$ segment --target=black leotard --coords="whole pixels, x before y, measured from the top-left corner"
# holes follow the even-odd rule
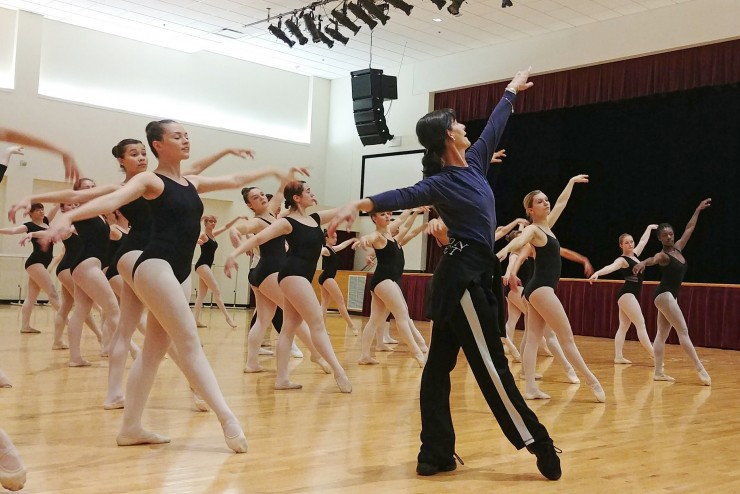
[[[395,260],[396,266],[396,271],[394,279],[395,282],[400,285],[402,276],[404,272],[405,266],[405,257],[403,249],[399,244]]]
[[[150,201],[152,222],[152,230],[150,240],[137,260],[133,268],[134,274],[141,263],[149,259],[163,259],[169,263],[175,276],[179,283],[183,283],[190,275],[195,246],[200,235],[200,219],[203,213],[203,205],[195,187],[187,180],[187,185],[183,185],[163,175],[155,174],[162,180],[164,188],[161,194]]]
[[[314,276],[324,239],[324,233],[321,227],[320,216],[316,212],[309,216],[318,224],[314,226],[308,226],[290,217],[284,217],[291,223],[292,232],[285,237],[289,247],[284,266],[279,270],[278,282],[289,276],[301,276],[311,282]]]
[[[536,256],[534,262],[534,270],[532,278],[528,284],[524,287],[524,297],[528,299],[535,290],[546,285],[554,290],[557,286],[560,276],[561,268],[560,245],[558,239],[547,234],[540,228],[547,237],[547,243],[541,247],[535,247]]]
[[[517,276],[520,280],[523,287],[525,288],[530,281],[533,275],[534,263],[533,259],[531,257],[527,257],[520,266]],[[503,287],[504,296],[508,296],[510,289],[508,285]]]
[[[119,212],[125,217],[129,224],[129,234],[122,238],[122,242],[112,259],[106,275],[110,279],[118,274],[118,262],[123,255],[129,252],[137,250],[143,250],[149,242],[151,234],[152,222],[150,206],[148,201],[141,196],[133,201],[119,208]]]
[[[259,247],[260,253],[260,259],[256,266],[250,270],[248,277],[249,283],[254,286],[259,287],[266,278],[272,274],[280,271],[284,264],[286,259],[285,236],[280,236],[266,242]],[[271,223],[263,218],[259,218],[270,226]]]
[[[51,262],[53,257],[51,246],[45,251],[44,251],[39,243],[37,238],[33,237],[32,236],[31,241],[33,248],[31,255],[27,259],[24,266],[26,270],[30,266],[37,263],[43,264],[44,268],[47,268]],[[46,230],[46,229],[32,222],[27,222],[23,224],[26,226],[28,233],[32,233]],[[43,223],[47,225],[49,224],[48,217],[43,217]]]
[[[118,260],[116,256],[118,251],[124,243],[127,233],[123,231],[117,226],[115,228],[121,233],[121,237],[117,240],[109,240],[106,255],[106,260],[102,267],[107,267],[106,274],[106,278],[110,280],[111,279],[118,274],[117,268],[113,262]]]
[[[665,254],[669,256],[669,263],[665,266],[660,266],[662,273],[660,284],[659,284],[654,293],[654,299],[659,295],[666,292],[670,292],[676,299],[678,296],[679,290],[687,269],[687,262],[682,263],[673,256],[669,254]]]
[[[201,253],[195,265],[195,269],[202,265],[208,265],[209,269],[213,265],[215,253],[218,247],[218,243],[213,239],[208,237],[207,241],[200,245],[201,249]]]
[[[386,238],[387,242],[383,248],[375,250],[377,262],[376,268],[370,281],[369,291],[374,291],[375,287],[383,281],[390,279],[396,281],[398,273],[398,268],[397,259],[400,248],[395,240]]]
[[[109,241],[110,233],[110,228],[106,222],[99,216],[75,222],[73,224],[82,243],[82,247],[78,255],[74,260],[70,268],[73,274],[76,267],[84,261],[90,258],[95,258],[99,260],[102,266],[106,259],[106,252]]]
[[[324,246],[329,252],[329,256],[322,256],[322,270],[323,270],[318,279],[319,284],[322,285],[326,280],[331,278],[335,278],[338,269],[339,263],[339,259],[336,253],[331,246],[326,245]]]
[[[57,276],[63,271],[71,268],[72,264],[79,254],[79,253],[82,248],[82,241],[76,233],[72,233],[68,238],[63,240],[65,251],[63,256],[56,268],[56,272]]]
[[[639,299],[640,294],[644,277],[644,273],[642,272],[638,275],[633,274],[633,268],[638,262],[627,256],[621,256],[628,264],[628,268],[620,268],[620,272],[625,280],[624,284],[616,296],[618,300],[622,295],[630,293]]]

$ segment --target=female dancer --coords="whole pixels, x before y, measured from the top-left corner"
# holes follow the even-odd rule
[[[682,252],[695,228],[700,212],[710,206],[712,198],[707,198],[700,203],[689,221],[681,238],[674,243],[674,232],[672,226],[666,223],[660,224],[657,229],[657,235],[663,246],[662,251],[650,258],[636,264],[633,268],[633,273],[637,275],[643,272],[646,266],[651,266],[657,264],[661,267],[662,275],[660,283],[654,293],[654,303],[658,310],[657,332],[653,345],[655,360],[654,381],[674,381],[675,379],[665,374],[663,369],[665,343],[670,333],[671,327],[675,327],[681,346],[694,364],[701,382],[705,385],[711,385],[711,379],[699,358],[689,336],[688,327],[677,301],[678,293],[686,271],[687,264]]]
[[[413,357],[422,368],[425,363],[426,357],[419,347],[413,335],[409,322],[408,310],[400,288],[397,282],[399,262],[397,260],[400,248],[397,239],[389,235],[388,226],[392,217],[390,212],[373,212],[370,216],[376,227],[376,231],[360,238],[359,244],[374,248],[377,261],[377,267],[370,281],[370,290],[373,295],[370,318],[364,329],[362,337],[362,352],[358,363],[361,365],[376,364],[380,363],[370,355],[371,345],[379,326],[384,322],[389,310],[393,315],[402,340],[408,345]]]
[[[288,375],[288,362],[291,344],[297,328],[304,322],[308,325],[312,341],[319,353],[332,369],[338,386],[341,392],[349,394],[352,390],[351,384],[334,352],[325,325],[320,305],[311,287],[311,281],[315,273],[324,238],[321,224],[332,219],[337,210],[322,211],[308,215],[306,209],[316,204],[316,200],[309,187],[298,181],[291,181],[284,187],[285,204],[289,210],[289,214],[275,221],[268,227],[244,242],[230,254],[225,264],[225,274],[230,277],[232,270],[238,268],[236,258],[241,254],[275,239],[284,237],[289,247],[286,259],[278,274],[278,283],[284,295],[284,323],[278,339],[277,354],[277,376],[275,389],[300,389],[302,385],[291,382]],[[258,317],[262,317],[260,308],[257,308]]]
[[[53,254],[51,249],[44,251],[33,233],[43,231],[47,229],[50,221],[55,215],[58,208],[54,208],[46,218],[43,204],[36,202],[30,206],[29,214],[31,221],[27,222],[22,225],[0,229],[0,234],[12,235],[17,234],[32,234],[31,240],[34,250],[25,263],[25,269],[28,275],[28,286],[27,295],[23,303],[21,311],[21,333],[36,334],[41,333],[38,329],[31,327],[30,322],[31,314],[39,294],[42,290],[48,295],[49,301],[56,312],[60,306],[59,297],[47,269],[52,260]]]
[[[16,130],[4,127],[0,127],[0,141],[11,142],[23,146],[33,147],[59,155],[62,159],[65,172],[65,179],[70,182],[74,182],[80,177],[80,171],[72,155],[67,150],[46,141]],[[4,153],[0,154],[0,181],[2,180],[6,171],[10,155],[15,154],[22,154],[22,150],[14,149],[10,147],[14,150],[8,154]]]
[[[631,324],[635,325],[639,341],[654,360],[654,354],[638,299],[642,288],[643,274],[636,275],[632,272],[632,268],[639,263],[639,257],[648,241],[651,232],[659,226],[654,224],[648,226],[636,247],[632,236],[626,233],[619,236],[619,245],[623,253],[611,264],[595,272],[589,279],[590,283],[602,276],[619,270],[625,281],[617,296],[617,302],[619,309],[619,325],[615,338],[615,353],[614,364],[631,364],[630,360],[623,357],[623,349],[625,338]]]
[[[151,238],[133,266],[133,282],[136,292],[149,310],[145,340],[141,355],[135,360],[129,375],[123,421],[117,440],[120,446],[169,442],[169,438],[144,430],[141,425],[141,417],[159,365],[172,340],[180,358],[182,369],[192,386],[215,412],[221,424],[227,445],[237,453],[247,452],[247,442],[238,420],[226,403],[200,343],[194,319],[189,309],[187,299],[190,293],[189,278],[194,250],[200,231],[199,225],[203,207],[198,194],[216,190],[238,187],[249,181],[272,175],[282,178],[283,174],[269,170],[212,178],[181,175],[181,161],[189,157],[190,143],[188,135],[183,126],[171,119],[147,124],[147,137],[152,152],[160,159],[156,172],[139,172],[113,193],[97,198],[62,216],[50,233],[54,239],[73,221],[117,209],[142,197],[149,201],[152,223]]]
[[[417,474],[430,475],[455,469],[455,438],[449,405],[450,373],[456,364],[459,351],[462,347],[479,386],[506,436],[518,450],[526,446],[536,456],[538,469],[547,479],[556,480],[561,476],[560,460],[547,431],[524,401],[510,372],[499,334],[497,311],[500,307],[493,293],[493,234],[496,222],[493,193],[486,179],[490,158],[502,134],[518,92],[532,87],[527,70],[517,73],[490,117],[478,141],[471,146],[465,134],[465,126],[456,121],[454,111],[447,109],[434,111],[421,118],[416,125],[417,137],[426,150],[423,162],[426,178],[414,186],[378,194],[343,207],[329,227],[330,233],[343,221],[351,223],[358,211],[385,211],[432,204],[449,227],[450,241],[433,276],[431,306],[434,323],[430,349],[421,384],[421,450],[418,457]]]
[[[220,288],[213,274],[212,269],[215,253],[218,247],[215,237],[227,230],[242,217],[235,218],[224,226],[218,229],[214,230],[217,220],[215,216],[207,215],[203,217],[204,230],[197,241],[201,249],[201,253],[195,265],[195,271],[198,276],[199,284],[194,310],[197,327],[207,327],[202,323],[200,318],[203,302],[209,290],[212,292],[213,298],[226,319],[227,324],[236,329],[236,325],[229,313],[227,312],[221,297]]]
[[[321,287],[321,306],[324,319],[326,319],[328,304],[333,299],[341,316],[343,317],[346,323],[346,329],[351,330],[354,335],[358,335],[358,331],[348,312],[343,295],[335,279],[336,274],[339,264],[339,259],[337,253],[352,245],[357,240],[353,238],[347,240],[337,245],[337,239],[336,235],[329,235],[325,232],[325,244],[321,251],[322,261],[322,272],[318,278],[318,282]]]
[[[566,356],[584,376],[598,402],[605,402],[605,394],[598,380],[588,368],[576,346],[571,327],[562,305],[554,292],[560,276],[560,245],[551,230],[567,204],[575,183],[588,183],[588,175],[579,175],[570,179],[551,212],[547,195],[536,189],[525,196],[524,207],[532,222],[519,237],[513,240],[497,254],[501,260],[509,251],[517,251],[528,243],[532,245],[537,253],[534,263],[534,274],[528,285],[524,289],[524,295],[529,304],[527,327],[527,341],[523,354],[523,364],[526,380],[524,396],[528,399],[550,399],[548,395],[539,390],[535,381],[536,350],[547,326],[551,327],[557,335]]]

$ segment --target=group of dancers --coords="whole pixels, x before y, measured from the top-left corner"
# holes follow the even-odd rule
[[[308,169],[294,167],[287,171],[265,169],[208,178],[198,174],[224,156],[254,157],[251,150],[227,150],[186,169],[181,163],[191,155],[187,129],[172,119],[152,122],[145,128],[149,149],[159,162],[155,171],[149,172],[146,146],[136,139],[124,139],[112,151],[126,176],[122,183],[96,187],[94,181],[82,178],[69,153],[43,141],[11,131],[0,133],[0,139],[59,152],[76,190],[34,195],[14,205],[8,215],[12,220],[18,212],[30,214],[32,221],[0,232],[29,234],[35,249],[29,269],[29,298],[44,289],[58,313],[53,348],[65,348],[62,334],[70,304],[61,302],[46,271],[50,243],[64,242],[66,251],[58,269],[69,272],[72,284],[62,284],[73,297],[74,311],[68,323],[70,367],[90,365],[80,354],[80,337],[86,320],[94,303],[102,308],[102,328],[95,332],[109,358],[109,385],[104,407],[125,409],[116,442],[122,446],[170,442],[168,437],[143,429],[141,419],[159,364],[167,352],[184,374],[201,409],[213,409],[221,425],[227,446],[237,453],[247,452],[247,441],[239,421],[226,402],[199,341],[200,310],[206,291],[210,289],[229,326],[235,326],[225,309],[211,270],[217,235],[229,229],[234,248],[224,264],[225,275],[232,276],[241,255],[259,249],[260,260],[248,276],[256,298],[256,317],[249,333],[246,372],[263,372],[258,358],[261,343],[271,322],[278,331],[275,389],[300,389],[302,385],[291,381],[288,364],[295,335],[300,338],[323,373],[332,374],[341,393],[351,393],[352,385],[332,346],[324,321],[329,298],[336,302],[349,330],[357,333],[335,280],[337,251],[348,247],[373,249],[378,265],[369,284],[373,295],[371,316],[362,334],[360,364],[374,364],[373,339],[384,346],[383,323],[392,312],[400,335],[421,371],[421,443],[416,472],[422,476],[456,469],[455,434],[450,413],[450,375],[461,347],[483,394],[509,442],[536,455],[539,472],[552,481],[561,478],[559,451],[525,399],[550,398],[537,387],[535,367],[537,348],[548,333],[549,350],[559,355],[572,382],[580,382],[575,370],[582,375],[598,402],[606,402],[605,392],[576,347],[569,321],[555,293],[562,255],[582,263],[592,280],[621,268],[626,284],[619,297],[620,325],[616,340],[616,363],[628,363],[621,351],[630,321],[636,325],[641,342],[655,358],[655,380],[672,380],[663,370],[664,344],[671,327],[676,328],[681,344],[695,363],[702,384],[712,383],[695,352],[676,298],[687,264],[681,253],[709,199],[701,202],[680,240],[675,242],[671,225],[650,226],[637,246],[629,235],[620,236],[621,257],[595,273],[585,257],[561,248],[552,231],[576,184],[589,182],[586,175],[573,176],[551,210],[547,196],[540,191],[529,192],[523,201],[528,220],[517,220],[496,232],[495,199],[485,176],[491,162],[498,162],[503,153],[495,152],[518,93],[532,87],[527,70],[516,73],[493,111],[479,139],[471,145],[453,110],[438,110],[421,117],[415,129],[424,149],[424,180],[410,187],[385,192],[335,209],[308,213],[317,202],[309,185],[296,179],[297,174],[308,175]],[[434,323],[429,347],[414,325],[398,284],[404,265],[402,245],[425,228],[444,245],[444,254],[433,276],[427,313]],[[237,189],[269,175],[281,182],[271,199],[258,187],[242,188],[242,197],[255,216],[215,230],[216,218],[205,216],[199,194],[222,189]],[[636,297],[645,267],[659,264],[664,276],[654,298],[660,314],[656,339],[651,347]],[[510,321],[526,314],[526,330],[521,353],[525,393],[518,390],[503,345],[518,358],[502,314],[508,300]],[[5,433],[0,434],[0,478],[5,486],[22,487],[20,458]],[[336,229],[345,222],[349,227],[359,211],[369,212],[376,230],[360,239],[336,244]],[[191,263],[198,243],[202,250],[196,269],[201,281],[194,315],[189,309]],[[664,250],[643,262],[636,259],[655,228]],[[434,207],[440,220],[412,229],[414,216]],[[310,286],[320,257],[324,259],[320,303]],[[136,354],[124,392],[123,369],[128,352]],[[143,347],[138,350],[130,340],[136,328],[146,329]],[[60,211],[45,221],[43,202],[60,203]],[[511,240],[504,249],[494,254],[494,241],[511,231]],[[406,210],[403,218],[392,222],[389,211]],[[509,256],[509,267],[504,275],[499,261]],[[24,313],[21,331],[32,330]],[[283,199],[288,210],[280,216],[277,212]],[[124,218],[105,220],[114,211]],[[498,279],[507,280],[507,295]],[[111,241],[121,243],[109,254]]]

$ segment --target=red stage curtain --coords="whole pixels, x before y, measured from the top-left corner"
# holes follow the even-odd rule
[[[536,85],[515,103],[516,111],[520,113],[541,111],[620,100],[709,86],[740,83],[740,39],[725,42],[570,70],[536,76]],[[435,94],[434,109],[454,108],[459,120],[464,122],[488,118],[491,110],[499,100],[508,81],[443,92]]]

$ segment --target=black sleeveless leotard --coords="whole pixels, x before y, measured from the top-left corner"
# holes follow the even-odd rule
[[[533,258],[529,257],[524,260],[520,266],[517,276],[520,280],[523,287],[527,286],[533,275],[534,263]],[[508,285],[506,285],[503,290],[504,292],[504,296],[508,296],[510,289]]]
[[[286,218],[292,226],[292,232],[284,237],[289,246],[284,266],[279,270],[278,282],[289,276],[301,276],[311,282],[314,276],[324,239],[324,233],[321,227],[320,217],[316,212],[309,216],[316,222],[316,226],[308,226],[288,216]]]
[[[209,269],[213,265],[215,253],[218,247],[218,243],[212,238],[208,237],[207,241],[201,244],[201,253],[195,265],[195,269],[202,265],[208,265]]]
[[[633,268],[637,263],[635,260],[627,256],[621,256],[628,264],[628,268],[620,268],[620,272],[625,280],[624,284],[616,296],[618,300],[622,295],[630,293],[639,299],[640,294],[644,277],[644,272],[642,272],[638,275],[633,274]]]
[[[44,268],[47,268],[51,262],[53,257],[53,252],[51,246],[45,251],[44,251],[39,243],[37,238],[33,237],[31,239],[33,250],[31,254],[27,259],[24,266],[26,270],[30,266],[38,263],[43,264]],[[27,222],[23,224],[26,226],[28,233],[32,233],[47,230],[43,227],[39,226],[32,222]],[[43,223],[47,225],[49,224],[48,218],[44,216]]]
[[[106,278],[109,280],[118,275],[117,267],[113,262],[117,263],[117,253],[126,239],[127,233],[122,231],[117,225],[116,227],[121,234],[121,238],[117,240],[109,240],[108,247],[106,253],[106,260],[103,266],[108,268],[106,271]]]
[[[560,245],[558,239],[552,236],[547,234],[540,228],[547,237],[547,243],[541,247],[535,247],[536,256],[534,262],[534,270],[532,278],[525,286],[524,291],[524,297],[528,299],[533,292],[537,289],[544,286],[550,287],[554,290],[557,286],[560,276],[561,268]]]
[[[398,274],[398,266],[397,259],[399,254],[400,248],[395,240],[386,238],[387,242],[383,248],[375,250],[377,262],[376,268],[370,281],[369,291],[374,291],[375,287],[383,281],[390,279],[396,281]]]
[[[403,249],[399,244],[398,247],[395,261],[396,263],[396,271],[394,279],[395,282],[400,285],[402,276],[404,272],[405,266],[405,257]]]
[[[666,292],[670,292],[676,299],[678,296],[679,290],[687,269],[687,262],[682,263],[673,256],[668,253],[669,263],[665,266],[660,266],[662,273],[660,284],[659,284],[654,293],[654,299],[659,295]]]
[[[129,224],[129,232],[123,239],[112,259],[106,274],[109,280],[118,274],[118,262],[123,255],[129,252],[137,250],[143,250],[148,243],[151,235],[152,222],[150,206],[148,201],[141,196],[133,201],[119,208],[119,212],[125,217]]]
[[[280,272],[285,262],[286,257],[285,236],[280,236],[266,242],[259,247],[260,253],[260,259],[256,266],[250,270],[248,277],[249,283],[254,286],[259,287],[266,278],[272,274]],[[259,218],[270,226],[270,222],[263,218]]]
[[[335,278],[338,269],[339,263],[339,259],[336,253],[331,246],[326,245],[324,246],[329,252],[329,256],[322,256],[322,270],[323,270],[318,279],[319,284],[322,285],[326,280],[331,278]]]
[[[164,189],[159,196],[149,201],[151,209],[152,225],[151,238],[134,265],[134,274],[142,262],[149,259],[162,259],[169,263],[175,276],[179,283],[183,283],[190,275],[195,246],[200,235],[200,219],[203,213],[203,205],[195,187],[188,180],[187,185],[183,185],[163,175],[155,174],[163,181]]]
[[[57,276],[63,271],[67,269],[71,269],[72,264],[79,254],[82,248],[82,242],[80,238],[76,233],[72,233],[68,238],[63,240],[65,251],[63,256],[56,268],[56,272]]]
[[[82,243],[82,247],[78,255],[74,260],[70,268],[73,273],[75,268],[84,261],[90,258],[95,258],[99,260],[102,268],[106,260],[106,255],[110,234],[110,228],[106,222],[99,216],[75,222],[73,224]]]

